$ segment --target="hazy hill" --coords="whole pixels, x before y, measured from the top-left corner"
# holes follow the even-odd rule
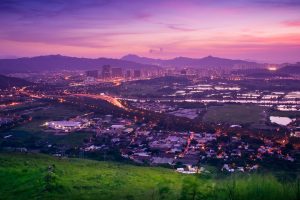
[[[300,74],[300,63],[298,63],[294,65],[288,65],[279,69],[278,72],[289,74]]]
[[[155,59],[144,57],[140,57],[136,55],[128,54],[120,59],[124,60],[146,64],[148,64],[162,66],[174,67],[179,68],[189,67],[194,68],[201,68],[218,67],[222,68],[222,67],[231,69],[232,68],[242,67],[249,68],[259,68],[263,66],[263,65],[259,63],[240,60],[236,60],[221,58],[210,56],[202,58],[197,58],[179,57],[172,59],[162,60],[164,59]]]
[[[107,64],[113,67],[120,67],[126,69],[126,68],[135,69],[154,69],[158,67],[147,64],[142,64],[124,60],[107,58],[99,58],[95,59],[71,57],[59,55],[49,55],[47,56],[41,56],[29,58],[7,59],[0,59],[0,72],[4,73],[15,72],[43,71],[46,70],[57,70],[61,69],[70,70],[81,70],[98,69]]]
[[[5,76],[0,74],[0,88],[8,88],[16,86],[17,87],[27,86],[33,84],[25,80],[19,78],[9,77]]]
[[[300,73],[300,64],[296,64],[292,65],[293,64],[288,64],[284,66],[275,71],[271,71],[267,69],[251,69],[239,70],[233,71],[233,73],[246,75],[246,76],[258,78],[264,78],[279,77],[289,77],[295,75],[299,75]]]

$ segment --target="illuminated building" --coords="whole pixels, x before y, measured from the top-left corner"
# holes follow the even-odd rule
[[[123,72],[122,68],[112,68],[111,71],[111,75],[114,79],[115,78],[123,77]]]
[[[139,70],[134,70],[134,78],[140,78],[141,76],[141,71]]]
[[[86,71],[86,76],[89,77],[98,78],[99,77],[99,73],[98,70],[93,70],[89,71]]]
[[[125,75],[125,79],[126,77],[127,79],[131,78],[131,71],[129,70],[127,70]]]
[[[106,79],[107,78],[111,78],[111,66],[109,65],[104,65],[102,68],[102,78]]]

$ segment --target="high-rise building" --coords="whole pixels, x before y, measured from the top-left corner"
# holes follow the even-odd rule
[[[98,78],[99,76],[98,70],[89,70],[91,71],[86,71],[86,76],[89,77]]]
[[[102,68],[102,78],[107,79],[107,78],[111,78],[111,66],[109,65],[104,65]]]
[[[187,69],[182,69],[180,73],[182,75],[187,75]]]
[[[134,70],[134,78],[140,78],[141,76],[141,70]]]
[[[131,77],[131,71],[129,70],[127,70],[125,76],[126,79],[130,79]]]
[[[123,73],[122,68],[112,68],[111,70],[111,74],[113,78],[118,78],[123,77]]]

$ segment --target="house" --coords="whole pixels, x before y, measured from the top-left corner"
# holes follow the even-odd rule
[[[82,126],[81,122],[73,121],[49,121],[51,122],[47,122],[43,125],[46,126],[47,126],[47,127],[52,129],[61,130],[67,132],[82,128]]]
[[[174,158],[160,157],[153,157],[152,160],[152,164],[167,164],[172,165],[172,164],[174,160]]]
[[[186,165],[186,167],[184,168],[177,168],[176,171],[180,173],[187,174],[193,174],[200,173],[200,171],[198,167],[193,167],[190,165]]]
[[[110,127],[114,130],[121,130],[125,129],[125,125],[117,124],[113,125]]]

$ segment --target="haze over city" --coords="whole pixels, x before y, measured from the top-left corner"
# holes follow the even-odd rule
[[[182,56],[198,58],[210,55],[221,57],[273,63],[294,62],[299,61],[300,43],[300,2],[296,0],[243,0],[213,1],[205,0],[201,1],[193,0],[188,1],[170,0],[137,1],[133,0],[125,1],[112,0],[62,1],[58,0],[48,1],[30,0],[26,1],[18,0],[2,0],[0,4],[0,57],[5,58],[58,54],[81,57],[88,57],[92,58],[103,57],[118,58],[127,54],[131,53],[154,58],[170,58]]]

